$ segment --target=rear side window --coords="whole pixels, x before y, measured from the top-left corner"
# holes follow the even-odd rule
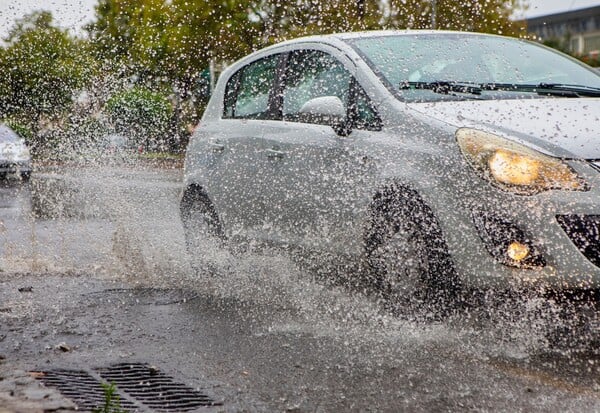
[[[273,118],[273,111],[271,110],[270,97],[272,95],[275,77],[279,61],[280,55],[273,55],[254,62],[244,67],[230,78],[226,86],[225,97],[224,118],[231,118],[260,119],[269,119]]]

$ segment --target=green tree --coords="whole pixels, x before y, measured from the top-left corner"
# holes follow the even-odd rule
[[[522,0],[390,0],[386,1],[370,0],[300,0],[291,4],[264,0],[254,3],[253,15],[258,16],[261,26],[260,32],[265,36],[263,43],[267,44],[287,38],[303,35],[365,30],[390,29],[431,29],[434,24],[436,29],[472,31],[513,35],[522,33],[522,23],[515,22],[509,17],[524,7]]]
[[[150,149],[166,149],[169,124],[173,113],[171,104],[167,98],[160,94],[141,87],[135,87],[131,89],[123,91],[112,96],[106,103],[106,109],[118,132],[124,133],[132,138],[138,143]]]
[[[95,65],[89,54],[86,41],[72,37],[64,30],[53,26],[51,13],[44,11],[37,11],[17,21],[6,39],[6,46],[0,48],[0,117],[9,124],[18,125],[21,131],[27,131],[26,136],[35,156],[61,147],[65,137],[60,127],[72,105],[74,97],[92,75]]]
[[[187,83],[196,80],[202,70],[208,67],[208,63],[211,59],[224,60],[236,59],[250,52],[258,33],[248,13],[250,3],[230,0],[222,1],[210,0],[206,1],[172,0],[167,2],[162,0],[101,0],[96,9],[96,21],[87,27],[91,39],[96,45],[100,57],[111,60],[130,75],[138,76],[140,81],[156,85],[165,82],[177,81]]]
[[[333,0],[329,1],[313,0],[298,1],[292,4],[274,1],[263,1],[254,4],[253,15],[258,17],[263,35],[262,44],[269,44],[289,38],[305,35],[352,31],[361,30],[380,29],[384,10],[382,2],[375,0]]]
[[[510,34],[519,34],[520,26],[509,18],[521,5],[522,0],[353,0],[298,0],[291,3],[268,0],[209,0],[203,1],[177,0],[100,0],[96,10],[96,20],[88,30],[102,57],[118,61],[143,80],[156,83],[177,81],[187,83],[197,80],[200,72],[208,67],[210,60],[232,61],[260,47],[285,39],[302,35],[385,28],[416,29],[431,28],[434,20],[436,28]]]
[[[97,57],[110,61],[113,66],[113,70],[121,71],[125,75],[135,74],[144,80],[163,75],[168,39],[169,16],[167,7],[163,0],[101,0],[96,7],[96,21],[87,27],[92,42],[95,46]]]
[[[4,117],[14,115],[27,117],[35,123],[44,115],[52,116],[60,114],[70,106],[74,92],[84,86],[86,79],[94,66],[85,53],[85,42],[71,37],[67,32],[52,25],[52,15],[48,12],[35,12],[18,21],[6,40],[8,45],[0,51],[0,116]]]
[[[202,107],[207,88],[206,75],[211,62],[232,61],[252,51],[255,47],[254,42],[259,36],[256,22],[252,22],[249,13],[249,3],[243,1],[225,0],[192,1],[184,0],[100,0],[96,10],[96,21],[87,27],[90,37],[95,45],[97,55],[107,68],[121,77],[129,79],[135,84],[159,93],[171,95],[176,108],[171,123],[175,142],[189,124],[197,123],[200,111],[195,108]]]
[[[470,31],[510,35],[524,34],[523,24],[512,20],[511,16],[517,11],[527,6],[520,0],[390,0],[387,4],[387,9],[384,14],[383,26],[393,28],[426,29],[431,28],[449,30]]]

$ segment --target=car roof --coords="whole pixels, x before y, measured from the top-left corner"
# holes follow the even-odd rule
[[[497,37],[503,37],[498,35],[492,34],[462,31],[438,30],[417,30],[408,29],[404,30],[377,30],[369,31],[347,32],[319,35],[315,35],[300,37],[280,42],[258,50],[240,60],[246,60],[246,57],[253,56],[278,49],[284,47],[309,43],[319,43],[328,44],[342,49],[348,46],[346,41],[354,39],[371,38],[390,36],[404,36],[427,35],[453,35]]]
[[[14,131],[7,125],[2,123],[0,123],[0,142],[15,142],[19,140],[20,138],[18,134]]]
[[[499,36],[492,34],[461,31],[437,30],[415,30],[408,29],[404,30],[379,30],[369,31],[347,32],[322,35],[315,35],[302,37],[278,43],[278,45],[286,44],[301,43],[309,41],[312,42],[325,42],[327,43],[338,40],[348,40],[360,38],[372,38],[386,36],[400,36],[423,35],[458,35],[456,34],[472,36]]]

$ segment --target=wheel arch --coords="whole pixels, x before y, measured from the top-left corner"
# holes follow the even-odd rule
[[[442,226],[433,210],[415,186],[398,180],[390,180],[379,187],[373,195],[368,211],[368,217],[364,235],[365,249],[367,257],[384,242],[386,230],[390,226],[395,226],[396,230],[402,225],[402,219],[408,216],[418,219],[418,224],[428,235],[428,248],[437,256],[434,272],[445,281],[444,284],[458,284],[459,279],[454,262],[450,254]]]
[[[209,215],[211,221],[214,226],[214,235],[215,235],[224,240],[226,238],[220,217],[213,203],[202,185],[195,183],[190,183],[183,189],[180,201],[180,215],[183,222],[187,217],[188,211],[195,206],[199,206],[205,214]]]
[[[212,203],[205,190],[203,186],[198,183],[188,183],[183,189],[181,194],[180,201],[180,209],[184,207],[186,203],[197,201],[205,203]]]

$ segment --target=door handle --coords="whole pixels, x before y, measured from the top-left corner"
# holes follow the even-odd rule
[[[266,153],[267,158],[272,159],[283,159],[285,156],[286,152],[273,149],[268,149],[265,151]]]
[[[212,152],[218,152],[216,153],[223,152],[225,148],[225,145],[222,144],[217,142],[209,142],[209,147],[211,148]]]

